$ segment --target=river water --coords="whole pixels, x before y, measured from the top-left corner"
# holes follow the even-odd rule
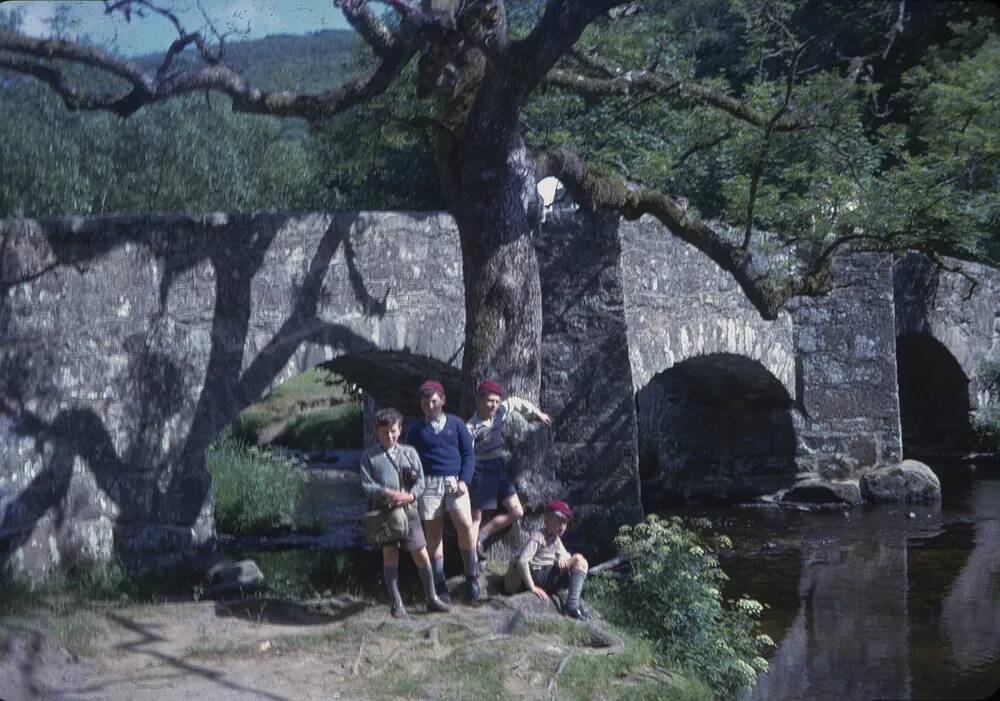
[[[729,578],[727,595],[747,594],[768,605],[761,624],[776,643],[769,671],[743,700],[824,699],[980,699],[1000,689],[1000,468],[965,468],[938,471],[952,476],[942,481],[944,497],[940,506],[869,507],[813,513],[786,510],[747,508],[697,512],[734,540],[734,553],[722,561]]]

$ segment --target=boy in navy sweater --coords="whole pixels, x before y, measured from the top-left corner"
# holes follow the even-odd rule
[[[427,380],[418,388],[424,418],[409,426],[404,442],[417,450],[424,468],[424,491],[417,500],[439,596],[447,602],[448,592],[445,582],[442,539],[445,511],[449,515],[457,533],[466,577],[466,590],[470,600],[475,601],[479,598],[480,590],[477,577],[477,561],[468,485],[472,481],[475,465],[473,442],[464,421],[456,416],[444,413],[445,393],[440,381]]]

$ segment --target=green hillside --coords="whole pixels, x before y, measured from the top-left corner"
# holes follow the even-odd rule
[[[238,41],[226,44],[224,56],[227,63],[239,71],[252,84],[266,90],[292,90],[316,92],[338,85],[353,73],[361,57],[362,44],[355,33],[349,30],[324,30],[306,35],[272,35],[261,39]],[[187,49],[176,61],[176,66],[185,66],[197,60],[193,49]],[[140,64],[152,67],[159,65],[163,54],[153,54],[136,59]]]

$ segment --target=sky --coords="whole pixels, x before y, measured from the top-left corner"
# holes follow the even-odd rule
[[[172,25],[159,15],[142,18],[133,17],[128,23],[119,12],[109,17],[104,14],[104,3],[99,0],[76,0],[56,2],[45,0],[9,0],[0,2],[0,11],[19,11],[23,18],[22,32],[39,37],[49,36],[51,30],[47,21],[52,19],[58,6],[69,7],[70,39],[80,35],[89,35],[92,41],[106,48],[113,46],[116,52],[128,56],[163,52],[177,35]],[[200,4],[220,32],[251,30],[249,34],[227,37],[227,43],[243,39],[256,39],[272,34],[303,34],[326,29],[348,27],[340,11],[333,7],[333,0],[200,0]],[[197,0],[159,0],[156,4],[175,12],[188,32],[201,29],[206,25]]]

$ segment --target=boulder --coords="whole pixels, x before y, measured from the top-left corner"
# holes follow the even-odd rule
[[[253,560],[246,559],[239,561],[224,560],[212,566],[206,574],[207,585],[205,593],[206,597],[213,598],[244,594],[262,588],[264,581],[264,575]]]
[[[834,453],[817,456],[816,463],[817,471],[821,477],[831,480],[845,480],[857,475],[859,463],[857,459],[851,457],[840,453]]]
[[[871,503],[902,503],[939,501],[941,497],[940,481],[930,467],[918,461],[908,459],[894,465],[873,470],[863,475],[860,480],[860,491],[865,501]]]
[[[841,504],[856,505],[862,503],[862,497],[858,482],[852,481],[828,480],[814,477],[799,481],[785,492],[781,498],[781,502],[808,504]]]

